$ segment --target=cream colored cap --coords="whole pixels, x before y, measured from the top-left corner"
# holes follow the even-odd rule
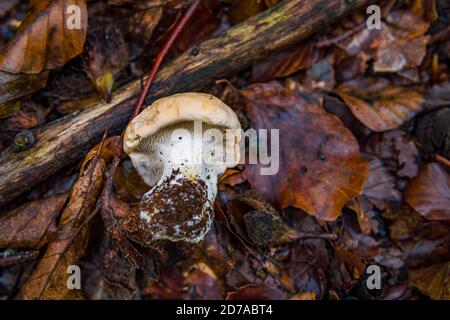
[[[234,111],[219,99],[212,95],[204,93],[189,92],[176,94],[159,99],[155,101],[132,120],[127,127],[125,132],[123,145],[124,151],[128,154],[132,153],[139,143],[141,139],[152,135],[162,128],[184,121],[202,121],[209,124],[232,129],[241,129],[240,123]]]

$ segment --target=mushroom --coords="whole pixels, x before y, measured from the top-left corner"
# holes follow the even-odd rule
[[[239,161],[240,123],[234,111],[220,100],[212,95],[203,93],[181,93],[159,99],[154,102],[130,122],[125,131],[123,147],[130,158],[135,169],[146,184],[152,187],[141,199],[134,209],[134,220],[138,221],[134,229],[135,235],[139,234],[139,242],[143,244],[158,240],[184,241],[194,243],[201,241],[212,225],[213,215],[213,205],[217,192],[217,178],[229,167],[234,167]]]

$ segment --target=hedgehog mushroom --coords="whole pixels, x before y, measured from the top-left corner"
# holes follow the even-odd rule
[[[135,236],[142,245],[149,244],[155,240],[184,241],[194,243],[201,241],[212,225],[213,215],[213,205],[217,192],[217,179],[229,167],[234,167],[239,161],[240,122],[233,110],[216,97],[203,93],[182,93],[162,98],[154,102],[130,122],[125,131],[123,147],[143,181],[151,187],[132,211]]]

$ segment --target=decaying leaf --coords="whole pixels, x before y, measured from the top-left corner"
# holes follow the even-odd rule
[[[405,201],[427,219],[432,220],[450,220],[450,176],[438,163],[430,163],[421,168],[418,176],[411,180],[404,191]]]
[[[72,299],[81,297],[80,291],[76,290],[70,290],[67,285],[67,270],[68,266],[76,264],[83,255],[86,248],[89,235],[89,225],[82,225],[94,209],[103,185],[103,175],[106,167],[103,159],[99,158],[98,161],[93,160],[81,174],[71,191],[69,200],[63,212],[58,225],[58,233],[57,238],[50,242],[44,255],[41,259],[30,277],[22,287],[18,299]]]
[[[315,47],[311,41],[305,42],[275,53],[268,56],[263,60],[254,65],[252,69],[252,81],[257,82],[266,81],[291,75],[297,71],[306,69],[313,65],[320,58],[322,54],[321,50]]]
[[[428,154],[432,154],[437,153],[447,158],[450,158],[450,130],[449,126],[450,120],[450,107],[446,107],[426,114],[417,121],[414,134],[420,143],[423,150]]]
[[[261,175],[260,170],[263,165],[246,165],[245,172],[251,185],[268,200],[280,207],[294,206],[302,209],[320,219],[329,220],[335,220],[341,213],[342,207],[351,199],[361,193],[363,183],[367,177],[368,167],[367,162],[360,157],[358,143],[351,133],[342,124],[336,117],[327,113],[320,106],[307,103],[303,98],[296,94],[287,90],[277,83],[252,85],[241,92],[248,98],[247,108],[252,127],[258,129],[279,129],[280,147],[279,171],[273,175]]]
[[[67,198],[67,194],[63,194],[29,202],[13,210],[7,214],[0,217],[0,248],[17,248],[38,249],[44,245],[48,240],[47,233],[50,227],[55,224],[57,217]]]
[[[87,30],[87,10],[85,0],[29,0],[29,12],[26,18],[22,23],[14,38],[10,40],[0,53],[0,70],[13,73],[26,73],[35,74],[62,66],[69,60],[82,52]],[[68,28],[68,19],[73,19],[73,12],[67,9],[72,5],[76,5],[80,10],[80,28]]]
[[[409,272],[409,279],[411,284],[416,287],[424,294],[436,300],[450,300],[450,287],[449,283],[450,267],[450,263],[449,262],[440,264],[427,267]]]
[[[337,88],[336,92],[345,102],[348,105],[355,117],[372,130],[379,132],[397,128],[407,121],[411,119],[419,112],[423,110],[424,99],[419,89],[412,87],[403,87],[390,84],[386,79],[376,78],[364,78],[350,81],[341,85]]]
[[[20,0],[2,0],[4,1],[0,2],[0,18],[4,17],[7,13],[14,9],[19,3]]]
[[[401,193],[397,189],[395,183],[395,177],[390,174],[387,169],[385,165],[381,160],[377,158],[370,159],[370,167],[367,181],[364,184],[364,189],[363,193],[370,201],[375,202],[397,202],[397,203],[401,201]]]
[[[228,293],[227,298],[229,300],[281,300],[286,299],[286,295],[278,288],[269,286],[263,283],[259,285],[247,285],[240,288],[237,291]]]
[[[17,100],[45,87],[47,80],[48,72],[44,72],[36,75],[14,74],[0,71],[0,118],[7,116],[16,111],[20,108],[20,102]],[[16,106],[13,108],[10,106]]]
[[[378,49],[374,65],[374,71],[379,72],[396,72],[420,66],[425,56],[427,45],[430,39],[429,36],[423,36],[429,27],[429,23],[424,21],[422,18],[409,11],[401,10],[390,12],[386,19],[388,24],[382,24],[380,45]]]

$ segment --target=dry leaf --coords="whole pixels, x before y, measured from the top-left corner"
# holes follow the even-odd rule
[[[378,132],[385,131],[397,128],[407,121],[411,119],[419,112],[423,109],[424,98],[418,89],[391,85],[387,80],[379,78],[365,78],[347,82],[339,86],[336,92],[345,102],[349,107],[356,118],[371,129]]]
[[[291,300],[316,300],[316,294],[313,292],[304,292],[296,294],[289,299]]]
[[[45,87],[47,80],[48,72],[44,72],[36,75],[14,74],[0,71],[0,118],[7,116],[14,112],[18,111],[20,104],[17,100]]]
[[[0,248],[15,248],[38,249],[44,245],[47,241],[46,235],[49,229],[55,222],[56,218],[67,199],[67,194],[63,194],[26,203],[5,215],[0,217]]]
[[[450,288],[449,283],[450,267],[450,263],[449,262],[440,264],[427,267],[409,272],[409,277],[410,283],[416,287],[424,294],[435,300],[450,300]]]
[[[276,52],[268,56],[263,60],[254,65],[252,69],[252,82],[261,82],[270,80],[276,78],[286,77],[300,70],[303,70],[308,68],[318,61],[322,54],[321,50],[315,47],[311,41],[307,41],[307,42],[299,44],[281,51]]]
[[[228,293],[227,300],[285,300],[286,296],[284,292],[279,289],[275,287],[272,287],[264,283],[257,285],[246,285],[238,289],[237,291]]]
[[[429,163],[421,168],[419,175],[410,181],[407,186],[404,193],[405,201],[424,217],[430,220],[450,220],[450,176],[438,163]]]
[[[367,181],[364,184],[364,189],[363,193],[368,199],[373,201],[375,200],[383,202],[401,202],[401,193],[397,189],[395,183],[395,179],[388,171],[383,162],[379,159],[374,157],[374,158],[370,160],[370,167]]]
[[[408,206],[402,205],[389,204],[385,210],[381,213],[384,219],[391,220],[389,227],[390,233],[390,237],[395,240],[404,240],[412,237],[414,231],[422,220],[421,216],[414,210]]]
[[[46,251],[28,280],[21,288],[18,299],[72,299],[81,297],[80,291],[76,290],[70,290],[67,286],[67,279],[68,275],[67,270],[68,266],[77,264],[79,260],[84,254],[89,236],[89,225],[87,225],[77,234],[78,230],[94,209],[103,185],[103,176],[106,165],[102,158],[97,161],[91,161],[90,165],[84,170],[72,189],[68,203],[62,214],[58,227],[59,231],[58,238],[49,243]]]
[[[4,0],[0,2],[0,18],[2,18],[5,16],[19,4],[20,0]]]
[[[241,92],[248,98],[247,107],[250,121],[254,129],[279,129],[280,141],[280,147],[279,172],[274,175],[260,175],[261,165],[246,165],[245,173],[251,185],[269,201],[282,208],[293,206],[300,208],[320,219],[333,220],[340,216],[342,207],[351,199],[361,193],[363,184],[367,177],[368,168],[367,161],[361,159],[358,144],[351,132],[342,125],[338,118],[325,112],[320,106],[309,104],[297,94],[290,92],[277,83],[272,83],[252,85]]]
[[[85,0],[30,0],[29,5],[29,12],[26,18],[22,23],[14,38],[10,40],[0,53],[0,70],[13,73],[28,73],[35,74],[64,65],[67,61],[78,55],[82,52],[87,30],[87,10]],[[72,12],[67,13],[67,8],[71,5],[77,5],[81,10],[81,29],[74,29],[70,30],[67,26],[67,19],[71,18]]]

